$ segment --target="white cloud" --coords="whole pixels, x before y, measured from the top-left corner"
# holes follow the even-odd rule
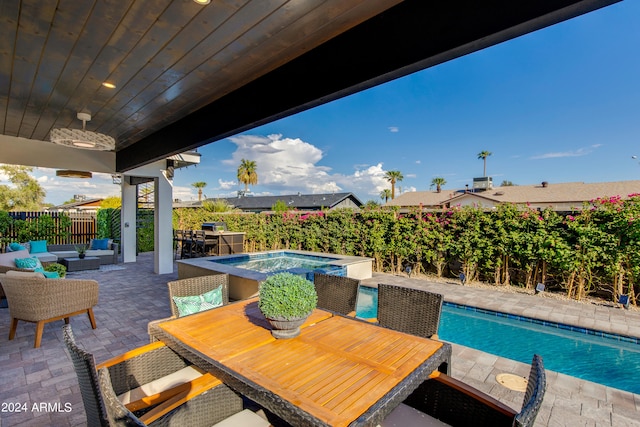
[[[224,190],[229,190],[238,185],[239,184],[235,181],[225,181],[221,179],[218,179],[218,187],[215,189]]]
[[[399,128],[395,126],[392,126],[388,127],[389,131],[393,133],[395,133],[399,132]]]
[[[261,192],[269,191],[278,194],[285,194],[299,191],[305,193],[324,193],[350,191],[357,194],[378,195],[382,189],[390,187],[384,176],[386,171],[382,168],[382,163],[375,165],[359,164],[355,166],[353,174],[332,173],[332,168],[317,164],[323,159],[323,151],[313,145],[298,138],[287,138],[277,134],[265,136],[253,135],[242,135],[228,138],[238,147],[230,159],[222,160],[224,164],[236,166],[244,159],[256,161],[258,180]]]
[[[416,160],[415,163],[417,164],[421,164],[421,160]]]
[[[540,155],[531,157],[530,159],[537,160],[542,159],[555,158],[574,157],[578,157],[587,155],[593,152],[592,148],[597,148],[601,146],[601,144],[595,144],[587,148],[580,148],[576,150],[561,152],[553,152],[547,153]]]

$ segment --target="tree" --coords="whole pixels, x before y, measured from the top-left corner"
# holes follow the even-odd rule
[[[104,198],[100,203],[100,209],[115,208],[121,208],[122,204],[121,199],[119,196],[111,196]]]
[[[192,183],[191,185],[198,190],[198,201],[200,201],[202,200],[203,188],[206,187],[207,183],[205,182],[194,182],[196,183]]]
[[[485,151],[481,151],[478,155],[478,159],[483,159],[484,165],[483,172],[483,176],[487,177],[486,176],[486,158],[492,154],[491,152],[484,150]]]
[[[29,174],[33,171],[32,167],[13,165],[1,165],[0,172],[7,176],[9,181],[15,186],[13,188],[6,185],[0,185],[0,209],[10,211],[39,211],[45,199],[46,193],[35,178]]]
[[[385,189],[380,192],[380,198],[384,200],[386,204],[387,201],[388,203],[389,198],[391,198],[391,190],[389,189]]]
[[[387,171],[385,174],[385,179],[391,183],[391,199],[393,200],[395,197],[395,186],[396,182],[398,182],[402,181],[404,177],[400,171]]]
[[[441,187],[445,185],[446,185],[446,181],[444,178],[440,177],[436,177],[435,179],[434,177],[431,183],[431,187],[436,186],[436,190],[438,194],[439,193],[441,192]]]
[[[245,184],[245,194],[248,190],[248,184],[255,185],[258,183],[257,166],[255,161],[247,160],[243,158],[237,172],[237,178],[239,182]]]
[[[511,181],[507,180],[503,180],[500,186],[504,187],[507,186],[514,186],[517,184],[515,184]]]

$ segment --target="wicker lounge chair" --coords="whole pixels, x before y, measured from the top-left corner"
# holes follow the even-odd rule
[[[436,337],[439,325],[444,296],[419,289],[409,288],[385,284],[378,284],[378,314],[377,318],[379,325],[385,327],[407,333],[428,338]]]
[[[533,425],[541,405],[546,389],[546,376],[541,356],[534,355],[522,407],[519,412],[503,404],[495,399],[468,385],[439,372],[434,372],[430,378],[423,383],[403,403],[452,426],[460,426],[495,427],[508,426],[527,427]]]
[[[64,319],[65,323],[69,323],[69,317],[87,313],[93,329],[97,328],[93,310],[98,301],[99,286],[96,280],[48,279],[44,278],[11,276],[5,275],[1,280],[8,302],[10,315],[12,319],[8,340],[12,340],[15,336],[19,320],[36,323],[35,341],[34,348],[40,347],[44,324],[52,321]]]
[[[176,373],[181,373],[192,368],[189,364],[162,343],[156,343],[138,348],[96,366],[93,355],[80,348],[76,343],[70,325],[64,325],[63,332],[66,346],[72,359],[79,382],[87,419],[88,426],[133,425],[144,425],[149,422],[155,425],[166,425],[170,422],[174,425],[211,425],[244,410],[242,398],[231,391],[215,377],[206,372],[189,381],[181,383],[175,380]],[[143,384],[163,382],[175,384],[160,392],[143,397],[135,401],[125,399],[135,394]],[[97,370],[103,370],[109,378],[109,386],[106,390],[99,385]],[[138,419],[132,411],[146,410]],[[113,416],[112,408],[117,408],[120,412],[118,416]],[[128,423],[123,424],[129,415]],[[191,413],[196,409],[199,413]]]
[[[314,273],[314,283],[318,298],[317,307],[345,315],[355,315],[355,310],[360,280],[345,277],[318,273]]]

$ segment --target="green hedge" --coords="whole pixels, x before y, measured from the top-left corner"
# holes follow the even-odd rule
[[[506,204],[490,211],[469,207],[456,207],[442,212],[400,215],[396,211],[379,209],[365,210],[358,213],[348,209],[307,214],[289,213],[268,214],[216,213],[191,208],[175,209],[173,215],[174,229],[200,229],[203,222],[225,221],[230,230],[245,232],[245,248],[247,252],[280,249],[296,249],[341,254],[373,257],[375,270],[400,273],[409,265],[413,271],[455,278],[463,272],[468,280],[479,280],[505,286],[510,285],[532,288],[538,283],[545,283],[549,289],[563,290],[569,297],[579,299],[594,293],[616,300],[620,294],[628,294],[634,304],[640,276],[640,197],[633,195],[627,201],[617,197],[594,200],[577,213],[560,214],[551,210],[540,211]]]

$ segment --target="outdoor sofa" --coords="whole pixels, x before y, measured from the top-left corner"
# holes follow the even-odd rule
[[[65,258],[77,258],[79,254],[77,250],[78,245],[70,244],[48,244],[44,241],[38,241],[34,242],[24,243],[20,244],[26,249],[26,257],[24,249],[4,254],[0,254],[0,266],[13,266],[10,262],[12,259],[36,256],[42,263],[54,262],[58,262]],[[119,255],[119,245],[110,239],[92,239],[87,247],[86,254],[87,257],[99,257],[101,265],[110,264],[117,264]],[[34,250],[31,245],[38,242],[39,250]],[[20,256],[15,255],[20,254]]]

